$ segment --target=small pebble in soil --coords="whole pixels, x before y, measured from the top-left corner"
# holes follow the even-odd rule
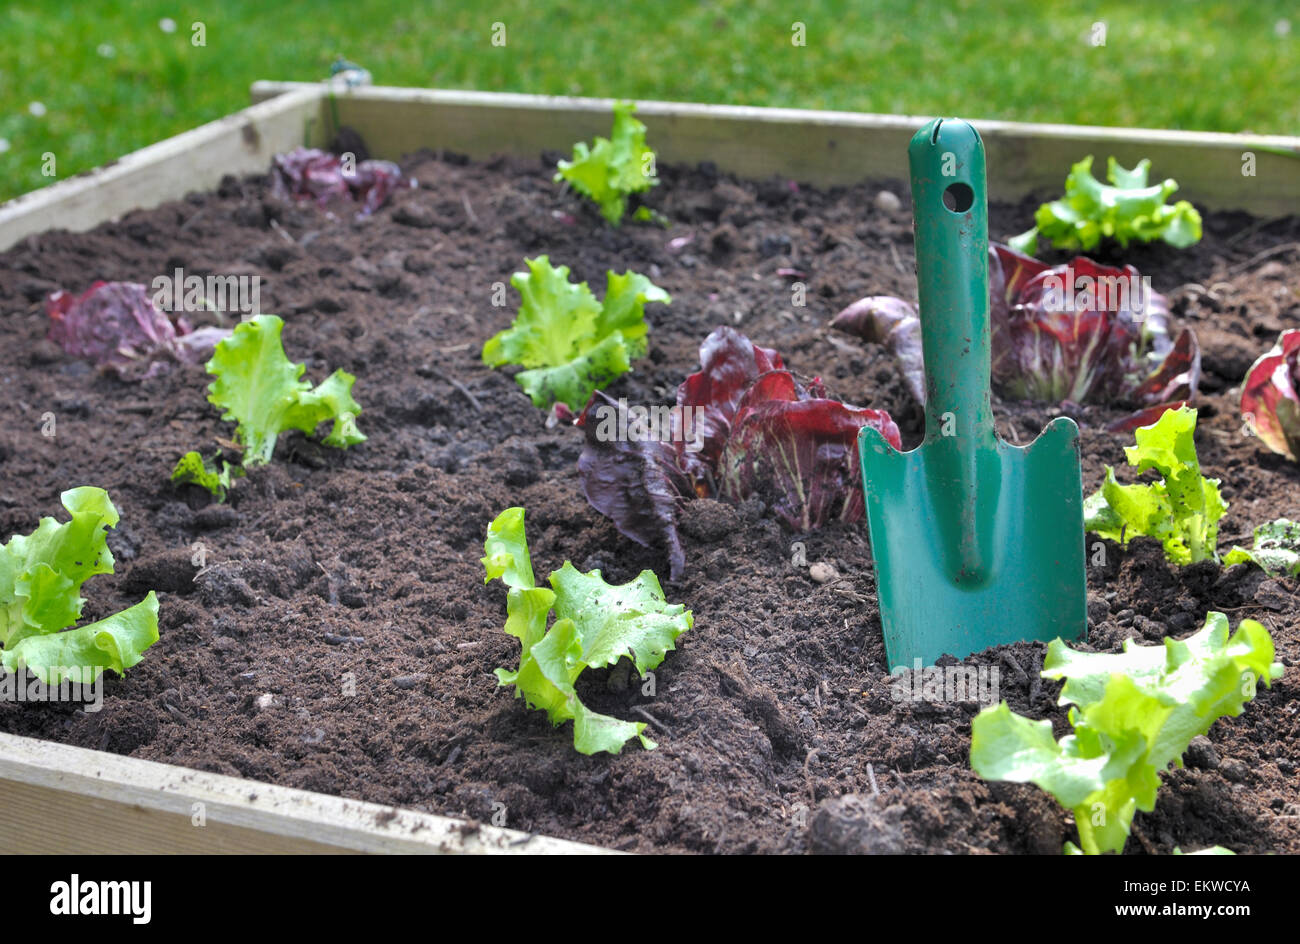
[[[425,676],[421,674],[414,674],[395,677],[392,684],[397,688],[403,690],[409,690],[414,689]]]
[[[1243,783],[1247,778],[1249,774],[1249,770],[1243,762],[1234,758],[1229,758],[1222,761],[1219,768],[1224,777],[1231,782],[1236,783]]]
[[[1087,608],[1088,622],[1094,626],[1098,625],[1107,619],[1110,613],[1110,604],[1102,597],[1095,594],[1088,594]]]
[[[876,208],[883,212],[891,214],[897,212],[901,207],[901,201],[897,195],[890,191],[886,190],[881,190],[877,194],[873,201]]]
[[[1185,754],[1185,763],[1191,767],[1204,770],[1212,770],[1218,768],[1220,764],[1220,759],[1209,738],[1203,735],[1198,735],[1192,739]]]
[[[258,710],[267,710],[274,706],[274,695],[271,693],[264,693],[256,698],[255,705]]]
[[[820,584],[824,584],[838,579],[840,575],[834,566],[828,563],[819,561],[810,565],[809,570],[809,575],[813,581]]]
[[[1291,596],[1277,579],[1269,579],[1262,582],[1256,590],[1254,596],[1255,602],[1264,607],[1272,610],[1281,611],[1286,610],[1291,601]]]
[[[424,204],[413,202],[406,202],[397,208],[392,215],[393,221],[397,223],[415,228],[425,229],[434,228],[436,220],[431,209]]]

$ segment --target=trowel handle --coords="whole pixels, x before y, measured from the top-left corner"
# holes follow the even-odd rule
[[[926,441],[956,435],[968,444],[982,436],[991,438],[993,428],[989,393],[990,373],[990,325],[988,283],[988,231],[984,149],[979,135],[970,124],[959,119],[935,119],[913,136],[909,150],[918,285],[927,395]]]

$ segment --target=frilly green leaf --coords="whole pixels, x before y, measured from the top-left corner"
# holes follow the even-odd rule
[[[1140,471],[1153,470],[1163,476],[1160,482],[1122,486],[1109,466],[1102,487],[1085,500],[1085,528],[1108,539],[1124,542],[1141,534],[1161,541],[1167,557],[1176,564],[1187,564],[1206,559],[1217,559],[1218,522],[1228,509],[1219,492],[1219,480],[1202,477],[1193,438],[1198,411],[1185,407],[1165,411],[1156,423],[1135,430],[1136,445],[1125,449],[1129,463]]]
[[[692,626],[692,615],[680,605],[667,604],[657,577],[648,569],[627,585],[613,586],[605,582],[597,570],[583,575],[568,562],[549,576],[553,590],[535,586],[524,526],[524,509],[508,508],[489,525],[483,560],[488,581],[499,578],[508,586],[506,632],[522,641],[518,670],[496,669],[499,685],[511,685],[532,709],[544,710],[553,725],[574,721],[574,748],[583,754],[620,753],[625,743],[636,736],[648,750],[657,744],[644,734],[645,723],[625,721],[591,711],[579,700],[574,682],[588,666],[610,666],[626,655],[633,660],[640,674],[659,665],[679,635]],[[553,607],[556,619],[548,631],[545,626]]]
[[[629,370],[632,360],[646,354],[648,329],[643,312],[647,302],[671,303],[670,295],[641,274],[608,272],[604,302],[598,302],[586,283],[572,283],[568,266],[552,267],[547,256],[524,261],[528,271],[513,274],[511,282],[522,298],[513,325],[485,342],[482,358],[491,367],[514,364],[527,368],[515,378],[537,407],[546,408],[559,401],[578,411],[595,391]]]
[[[355,378],[340,369],[315,388],[301,378],[306,365],[289,361],[281,344],[282,320],[275,315],[259,315],[238,325],[230,337],[219,343],[205,368],[217,378],[209,386],[209,402],[223,410],[222,419],[238,423],[236,435],[245,450],[243,463],[245,467],[269,463],[280,433],[293,428],[311,435],[320,423],[332,419],[335,425],[323,442],[342,449],[366,440],[354,422],[362,409],[350,394]]]
[[[65,680],[89,684],[107,667],[120,674],[140,661],[144,649],[158,640],[156,596],[151,591],[143,602],[102,620],[76,629],[65,629],[80,619],[85,599],[79,595],[83,583],[94,575],[114,572],[114,560],[107,543],[106,530],[118,523],[119,515],[105,490],[88,486],[66,490],[60,498],[71,519],[63,523],[44,517],[30,535],[14,537],[0,548],[0,664],[12,672],[25,667],[48,685]]]
[[[619,225],[626,210],[627,199],[630,194],[648,190],[658,182],[654,166],[654,152],[645,145],[646,126],[634,117],[635,105],[628,102],[615,103],[611,138],[597,137],[590,148],[585,142],[575,143],[572,161],[560,160],[554,179],[567,181],[575,190],[593,200],[609,223]]]
[[[1055,742],[1050,723],[1014,715],[1005,703],[983,710],[972,722],[971,765],[985,779],[1036,783],[1074,813],[1083,853],[1122,852],[1135,812],[1154,810],[1160,772],[1180,761],[1192,738],[1207,732],[1219,717],[1240,715],[1261,680],[1267,685],[1284,674],[1268,632],[1260,623],[1245,619],[1230,637],[1227,616],[1211,611],[1202,630],[1184,640],[1166,639],[1163,646],[1139,646],[1128,640],[1122,653],[1091,653],[1072,650],[1059,639],[1050,644],[1041,675],[1048,679],[1065,679],[1059,703],[1072,705],[1068,717],[1075,732]]]
[[[1126,247],[1132,241],[1148,242],[1159,239],[1179,248],[1185,248],[1200,240],[1202,233],[1202,217],[1188,201],[1166,203],[1178,186],[1172,178],[1155,185],[1148,185],[1150,161],[1144,159],[1132,170],[1123,168],[1113,157],[1108,159],[1107,175],[1110,183],[1105,185],[1092,175],[1092,157],[1088,156],[1072,166],[1065,183],[1065,196],[1041,205],[1035,213],[1035,228],[1011,240],[1012,248],[1029,255],[1037,254],[1040,235],[1054,248],[1078,251],[1094,250],[1104,238],[1113,240]]]

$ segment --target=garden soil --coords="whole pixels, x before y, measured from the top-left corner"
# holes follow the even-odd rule
[[[694,611],[695,623],[647,684],[619,669],[584,673],[579,694],[596,710],[647,722],[659,748],[588,757],[574,752],[571,735],[497,685],[492,669],[517,665],[518,641],[504,633],[505,591],[482,581],[484,528],[504,507],[524,505],[535,570],[544,575],[567,559],[621,583],[648,567],[666,575],[663,555],[630,542],[583,500],[576,471],[583,435],[532,406],[506,371],[481,364],[483,341],[510,323],[518,296],[503,287],[525,258],[545,253],[603,294],[606,269],[642,271],[672,294],[672,306],[650,306],[650,355],[608,389],[632,403],[669,404],[709,331],[725,323],[780,351],[799,376],[824,378],[833,396],[893,413],[909,446],[920,439],[922,417],[885,353],[826,330],[838,309],[868,293],[915,297],[910,207],[899,183],[822,191],[785,180],[739,181],[709,167],[666,167],[648,201],[673,223],[611,227],[551,180],[556,155],[479,162],[424,152],[402,162],[419,189],[402,190],[374,218],[271,200],[265,178],[240,179],[81,234],[50,231],[0,255],[0,535],[30,532],[41,515],[61,515],[59,492],[84,483],[107,488],[123,517],[110,539],[118,572],[87,583],[85,618],[101,618],[159,590],[161,640],[125,678],[111,678],[98,714],[63,705],[0,704],[0,730],[81,746],[639,852],[891,852],[1056,854],[1075,833],[1068,813],[1034,786],[981,782],[968,767],[970,723],[978,703],[898,700],[885,661],[865,522],[792,535],[757,500],[740,507],[699,500],[682,507],[687,569],[666,595]],[[317,382],[337,367],[354,373],[366,443],[342,453],[293,434],[282,437],[274,463],[239,481],[227,505],[167,479],[180,454],[234,435],[206,400],[203,368],[179,367],[142,381],[126,381],[66,357],[47,340],[43,297],[57,287],[80,293],[95,279],[149,282],[180,267],[187,275],[261,275],[262,309],[283,316],[285,349]],[[1221,844],[1243,853],[1300,853],[1300,582],[1209,562],[1177,569],[1145,538],[1126,547],[1089,540],[1089,645],[1100,652],[1194,632],[1211,609],[1269,624],[1288,675],[1194,746],[1185,768],[1168,771],[1154,812],[1137,815],[1127,852],[1163,854]],[[1300,513],[1300,470],[1244,434],[1235,390],[1246,368],[1286,327],[1300,327],[1300,218],[1207,214],[1205,241],[1189,250],[1134,246],[1124,255],[1169,296],[1175,320],[1195,327],[1204,353],[1198,452],[1230,503],[1220,543],[1246,542],[1254,524]],[[981,652],[968,661],[999,670],[1000,694],[1015,710],[1068,729],[1055,684],[1038,678],[1045,646],[1029,643]],[[1085,490],[1097,488],[1109,463],[1131,481],[1121,448],[1133,438],[1104,431],[1122,410],[1065,407],[1081,424]],[[1027,443],[1062,407],[994,401],[1002,436]],[[1035,203],[990,208],[995,239],[1025,229]]]

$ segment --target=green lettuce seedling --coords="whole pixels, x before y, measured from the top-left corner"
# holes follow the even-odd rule
[[[510,282],[521,294],[521,303],[512,326],[494,336],[484,346],[482,358],[491,367],[512,363],[527,368],[515,378],[537,407],[547,408],[559,400],[574,410],[582,409],[594,391],[630,369],[631,360],[645,355],[648,344],[644,308],[648,302],[671,303],[670,295],[641,274],[608,272],[604,302],[597,302],[586,282],[570,283],[568,266],[552,267],[547,256],[525,261],[528,271],[514,274]]]
[[[1136,445],[1125,449],[1129,463],[1142,471],[1153,469],[1162,476],[1161,482],[1121,486],[1108,465],[1104,485],[1084,502],[1085,528],[1103,537],[1123,543],[1139,534],[1161,540],[1168,559],[1180,565],[1217,557],[1216,544],[1219,522],[1228,507],[1219,494],[1219,480],[1202,477],[1193,437],[1197,415],[1196,410],[1183,407],[1165,412],[1155,424],[1135,430]]]
[[[1283,676],[1282,664],[1274,662],[1274,644],[1264,625],[1244,619],[1230,638],[1227,616],[1211,611],[1202,630],[1184,640],[1166,638],[1163,646],[1141,646],[1128,639],[1121,654],[1071,651],[1059,638],[1049,645],[1042,677],[1066,680],[1058,703],[1071,705],[1068,717],[1075,732],[1055,741],[1050,720],[1035,720],[1012,713],[1006,701],[982,711],[972,721],[971,766],[984,779],[1033,783],[1052,794],[1061,805],[1073,811],[1083,853],[1121,852],[1136,811],[1153,811],[1161,773],[1172,763],[1179,764],[1192,738],[1205,733],[1219,717],[1239,715],[1256,693],[1257,679],[1268,683]]]
[[[575,143],[573,161],[559,160],[555,181],[567,181],[574,189],[594,201],[607,221],[614,225],[619,225],[626,209],[629,194],[646,191],[658,184],[655,168],[655,153],[645,145],[646,126],[634,117],[635,105],[629,102],[615,103],[612,131],[609,139],[597,137],[591,148],[584,142]],[[644,213],[637,218],[647,218]]]
[[[620,753],[626,741],[636,736],[647,750],[658,746],[644,732],[645,722],[626,722],[588,709],[577,696],[574,683],[586,668],[612,666],[624,657],[630,658],[640,676],[660,665],[678,637],[693,626],[693,615],[681,605],[668,605],[656,575],[648,569],[627,585],[615,586],[605,583],[597,569],[583,575],[568,562],[549,576],[550,588],[536,587],[524,527],[524,509],[516,506],[501,513],[488,528],[483,560],[487,582],[499,578],[508,587],[506,632],[521,640],[520,664],[517,670],[496,669],[500,686],[514,685],[516,697],[523,697],[531,708],[545,710],[553,726],[574,721],[574,748],[583,754]],[[554,612],[555,622],[547,629],[548,618]]]
[[[1109,158],[1107,175],[1111,185],[1102,184],[1092,174],[1092,155],[1073,165],[1066,182],[1064,198],[1041,205],[1035,213],[1036,227],[1008,241],[1012,248],[1027,255],[1036,255],[1040,235],[1056,248],[1077,251],[1089,251],[1096,248],[1103,238],[1113,239],[1125,248],[1132,241],[1149,242],[1158,238],[1178,248],[1185,248],[1200,240],[1202,233],[1201,217],[1192,204],[1184,200],[1170,206],[1165,201],[1179,187],[1172,178],[1148,187],[1149,160],[1144,159],[1132,170],[1123,169],[1113,157]]]
[[[228,490],[232,485],[232,479],[244,473],[241,467],[233,466],[222,458],[220,472],[216,469],[214,464],[208,462],[198,451],[189,451],[178,461],[171,476],[172,483],[181,484],[194,484],[204,488],[214,495],[220,501],[224,501]]]
[[[231,336],[218,344],[205,369],[216,378],[208,387],[208,401],[224,411],[222,419],[237,422],[236,437],[243,450],[242,467],[246,468],[269,463],[280,433],[295,429],[311,435],[322,422],[333,420],[332,430],[321,442],[341,449],[367,440],[355,425],[362,408],[350,394],[356,377],[339,369],[315,387],[301,378],[306,364],[291,362],[284,353],[281,337],[283,321],[275,315],[259,315],[237,326]],[[195,451],[181,457],[172,473],[173,481],[195,483],[209,490],[220,499],[231,484],[231,478],[243,473],[223,461],[220,473]]]
[[[1300,576],[1300,523],[1283,518],[1262,525],[1254,529],[1252,547],[1248,549],[1235,545],[1223,558],[1223,564],[1253,563],[1271,576]]]
[[[84,582],[94,575],[114,572],[114,558],[107,544],[106,531],[117,524],[120,516],[103,489],[88,486],[71,489],[59,496],[71,519],[63,524],[50,517],[43,518],[31,535],[15,535],[0,548],[0,661],[12,673],[25,667],[48,686],[66,681],[77,684],[91,684],[107,667],[120,675],[140,661],[144,650],[158,640],[158,602],[152,590],[139,604],[96,622],[68,630],[80,617],[85,600],[79,593]]]

